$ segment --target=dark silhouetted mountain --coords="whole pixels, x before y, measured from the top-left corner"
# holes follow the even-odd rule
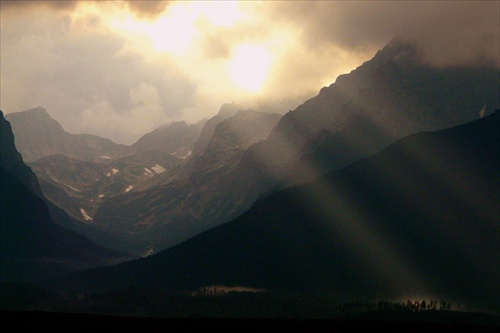
[[[14,137],[11,126],[8,121],[6,121],[2,112],[0,119],[0,167],[11,175],[13,176],[27,188],[38,195],[41,195],[41,191],[36,176],[30,168],[24,164],[21,154],[18,151],[14,142]]]
[[[10,125],[0,111],[0,134],[1,138],[0,153],[0,233],[1,241],[0,280],[5,281],[29,281],[52,275],[100,265],[115,263],[119,260],[123,260],[126,256],[96,245],[85,238],[54,223],[46,203],[43,198],[34,173],[23,162],[20,155],[15,148],[14,138]]]
[[[93,135],[85,134],[71,134],[65,131],[60,124],[49,115],[45,109],[39,107],[25,111],[7,114],[5,117],[11,124],[14,132],[16,146],[23,157],[23,160],[27,163],[35,161],[45,156],[56,154],[63,154],[72,158],[88,161],[98,161],[123,155],[127,151],[127,146],[115,143],[108,139]]]
[[[280,115],[251,111],[240,111],[216,125],[213,133],[202,155],[194,154],[183,167],[177,178],[145,191],[132,193],[111,198],[103,203],[96,212],[94,222],[107,230],[120,236],[134,235],[137,245],[133,251],[141,251],[152,242],[156,250],[171,246],[197,233],[212,227],[205,223],[207,216],[212,216],[212,220],[219,220],[215,215],[231,213],[235,207],[228,206],[224,199],[218,196],[220,188],[228,174],[236,168],[246,148],[252,144],[266,137],[279,120]],[[209,119],[206,126],[211,126],[213,119]],[[213,117],[219,119],[220,115]]]
[[[496,254],[500,251],[499,227],[500,217],[500,110],[484,118],[445,130],[418,133],[402,139],[376,154],[310,182],[279,191],[259,200],[245,213],[236,219],[200,234],[176,246],[150,257],[110,267],[99,268],[57,278],[49,282],[54,288],[79,291],[106,291],[129,287],[150,287],[173,291],[191,290],[214,285],[253,287],[273,291],[321,294],[344,300],[405,299],[445,299],[455,301],[494,304],[498,301],[498,278],[500,269]]]

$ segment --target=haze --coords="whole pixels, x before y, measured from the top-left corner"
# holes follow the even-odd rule
[[[176,120],[196,121],[213,116],[223,104],[232,102],[258,110],[285,113],[316,94],[321,88],[334,82],[338,75],[347,73],[369,59],[395,35],[418,41],[426,60],[436,66],[476,66],[499,67],[499,51],[500,1],[388,2],[289,2],[228,1],[222,2],[102,1],[1,1],[0,60],[0,108],[7,113],[21,111],[41,105],[70,132],[96,134],[121,143],[133,143],[143,134],[165,123]]]

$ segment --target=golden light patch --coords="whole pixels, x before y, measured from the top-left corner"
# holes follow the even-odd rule
[[[251,92],[258,92],[263,86],[267,77],[272,61],[272,56],[270,52],[266,47],[247,44],[243,44],[236,48],[234,55],[229,65],[230,74],[235,84],[241,88]]]

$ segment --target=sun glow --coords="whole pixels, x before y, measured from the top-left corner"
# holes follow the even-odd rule
[[[217,27],[228,27],[234,24],[243,18],[243,13],[239,10],[237,2],[203,2],[173,2],[164,13],[154,20],[142,20],[132,15],[128,15],[119,19],[113,20],[113,27],[131,34],[137,34],[147,38],[152,44],[154,51],[175,53],[181,55],[186,53],[193,44],[196,36],[202,33],[198,24],[203,19],[211,25]]]
[[[243,44],[236,48],[233,58],[229,65],[231,77],[236,85],[250,92],[256,92],[262,89],[268,75],[268,74],[272,60],[271,52],[264,46],[256,46],[247,44]]]

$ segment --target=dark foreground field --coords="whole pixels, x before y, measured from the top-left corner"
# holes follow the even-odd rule
[[[365,319],[353,320],[265,319],[225,319],[185,318],[181,319],[163,318],[128,317],[81,314],[11,311],[1,311],[3,327],[10,327],[16,331],[41,332],[176,332],[233,332],[399,332],[423,332],[427,333],[440,332],[444,333],[453,332],[474,332],[491,333],[500,331],[500,327],[496,325],[484,325],[445,323],[438,323]]]
[[[387,301],[367,302],[343,302],[328,298],[289,294],[234,292],[223,294],[207,294],[201,295],[164,293],[158,290],[145,290],[131,289],[103,294],[56,294],[34,286],[8,283],[0,285],[0,321],[3,327],[18,332],[205,332],[213,330],[218,333],[227,332],[419,332],[427,333],[440,332],[478,332],[485,333],[500,332],[500,317],[497,305],[475,310],[471,304],[454,304],[444,301],[423,301],[391,302]]]

